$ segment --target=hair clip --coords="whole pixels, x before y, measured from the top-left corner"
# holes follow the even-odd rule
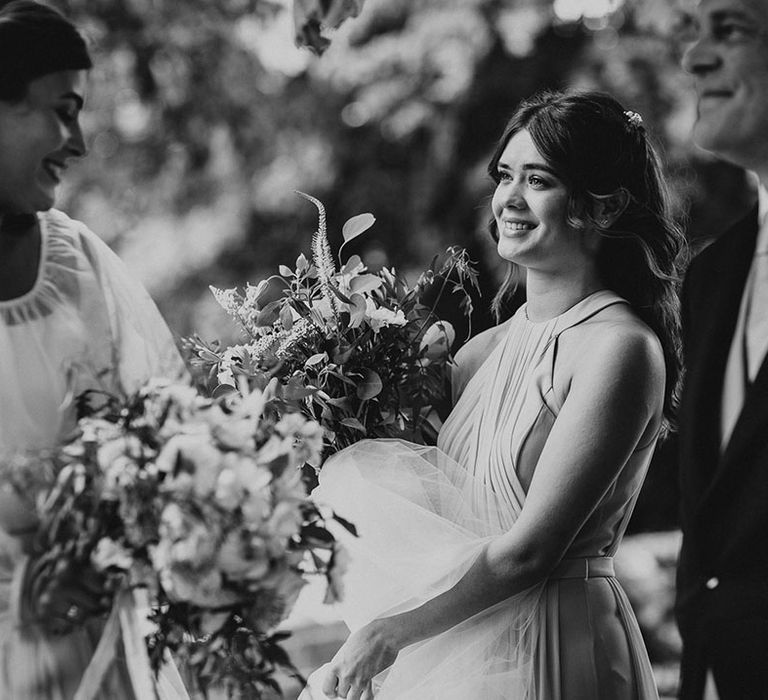
[[[643,125],[643,120],[642,116],[638,113],[634,111],[630,110],[625,110],[624,114],[630,126],[637,128]]]

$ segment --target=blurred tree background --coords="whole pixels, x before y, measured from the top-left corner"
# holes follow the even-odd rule
[[[150,290],[175,333],[233,340],[236,331],[208,292],[208,284],[224,287],[258,281],[308,248],[317,212],[293,190],[308,191],[326,204],[332,241],[341,243],[340,226],[350,216],[370,210],[378,219],[359,251],[369,266],[393,265],[404,271],[421,269],[434,254],[452,243],[468,247],[482,272],[484,300],[478,302],[472,332],[490,325],[486,306],[503,272],[486,232],[492,184],[484,167],[508,117],[521,99],[543,88],[595,88],[609,91],[641,115],[663,153],[672,190],[695,247],[712,238],[751,203],[744,174],[695,150],[689,139],[695,108],[689,80],[679,67],[680,49],[674,39],[678,13],[672,0],[367,0],[359,16],[343,24],[322,57],[295,47],[291,0],[60,0],[54,3],[72,17],[91,39],[95,61],[84,123],[91,154],[70,172],[61,207],[90,226],[114,247]],[[656,459],[631,526],[637,531],[674,526],[676,497],[669,445]],[[296,0],[325,6],[354,0]]]

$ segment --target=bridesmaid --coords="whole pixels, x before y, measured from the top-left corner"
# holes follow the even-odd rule
[[[31,0],[16,0],[0,8],[0,358],[0,454],[55,445],[75,424],[74,397],[87,388],[117,392],[133,389],[151,376],[182,377],[185,371],[171,334],[145,290],[132,278],[111,250],[82,224],[52,209],[58,185],[68,166],[87,152],[79,120],[85,97],[85,80],[91,61],[84,41],[74,26],[58,12]],[[75,696],[104,624],[90,615],[100,606],[98,584],[88,585],[89,572],[79,572],[42,610],[25,596],[34,567],[24,551],[24,538],[34,530],[34,519],[10,494],[0,491],[0,697],[17,700],[67,700]],[[128,676],[122,646],[113,659],[96,698],[134,699],[141,696]],[[186,697],[183,687],[161,690],[162,697]],[[155,681],[144,677],[142,686],[151,688]]]
[[[511,272],[493,304],[502,323],[470,340],[456,355],[455,405],[440,432],[437,449],[395,441],[364,441],[332,457],[322,469],[315,497],[355,523],[361,536],[348,544],[353,552],[346,588],[351,635],[327,667],[311,677],[307,698],[341,697],[350,700],[485,700],[491,698],[523,700],[656,700],[657,693],[649,661],[634,615],[614,573],[612,557],[620,543],[657,440],[670,427],[680,373],[677,274],[684,242],[681,231],[672,223],[658,161],[640,117],[602,93],[545,93],[522,104],[507,126],[488,167],[496,186],[491,205],[493,237]],[[507,321],[503,310],[517,279],[526,284],[527,302]]]

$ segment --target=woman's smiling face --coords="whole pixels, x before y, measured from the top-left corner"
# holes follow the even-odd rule
[[[578,264],[586,258],[592,259],[594,254],[584,243],[584,236],[569,224],[567,218],[569,192],[565,184],[536,148],[528,131],[522,129],[511,137],[499,158],[496,175],[497,186],[492,199],[492,209],[498,233],[497,250],[501,257],[526,268],[552,272]]]
[[[0,213],[31,213],[48,209],[53,205],[57,188],[70,160],[84,156],[85,146],[79,122],[79,115],[83,103],[86,75],[84,71],[61,71],[48,74],[31,82],[26,95],[21,101],[11,103],[0,100]]]

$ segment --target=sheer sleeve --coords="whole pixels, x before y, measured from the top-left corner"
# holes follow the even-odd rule
[[[147,292],[129,273],[117,256],[94,234],[82,224],[53,209],[40,216],[42,243],[40,270],[34,287],[20,298],[0,302],[0,424],[0,452],[53,446],[72,428],[75,418],[75,398],[87,389],[102,390],[113,394],[132,391],[152,376],[186,377],[183,362],[169,330]]]
[[[80,224],[79,231],[84,252],[90,261],[106,307],[110,334],[112,365],[116,372],[120,387],[127,392],[133,391],[150,377],[159,376],[182,379],[187,376],[185,366],[169,329],[147,291],[130,273],[115,253],[84,225]]]

